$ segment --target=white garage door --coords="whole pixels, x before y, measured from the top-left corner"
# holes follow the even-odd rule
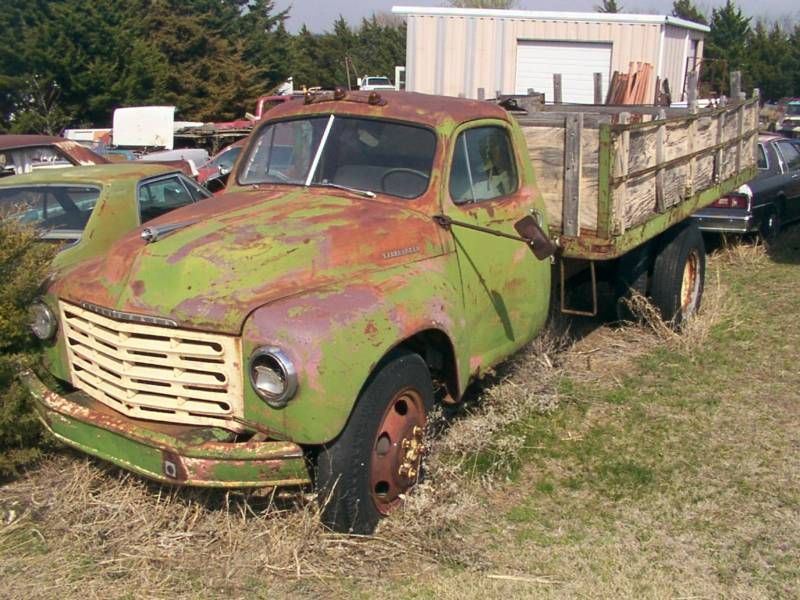
[[[519,41],[517,48],[516,77],[516,94],[526,94],[531,87],[538,92],[543,92],[547,102],[553,102],[553,73],[562,73],[562,101],[568,103],[594,103],[594,73],[602,73],[602,94],[604,100],[610,74],[612,45],[608,43],[537,41]]]

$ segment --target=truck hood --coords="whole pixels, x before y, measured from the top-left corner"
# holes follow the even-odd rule
[[[229,194],[178,210],[148,225],[181,224],[180,228],[151,243],[144,242],[139,229],[115,243],[106,256],[80,263],[60,274],[50,290],[61,299],[75,303],[85,302],[127,313],[168,318],[187,328],[237,334],[250,312],[269,302],[375,271],[435,256],[444,252],[440,230],[428,215],[403,206],[401,201],[353,197],[348,193],[316,188],[289,191],[261,190]]]

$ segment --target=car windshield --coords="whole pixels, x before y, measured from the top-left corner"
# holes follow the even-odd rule
[[[54,148],[47,146],[38,146],[13,149],[8,149],[0,151],[0,169],[7,174],[17,174],[28,173],[35,169],[66,167],[72,166],[72,163]]]
[[[392,85],[389,79],[385,77],[371,77],[367,79],[367,85],[383,85],[390,86]]]
[[[83,230],[100,195],[100,188],[85,186],[49,185],[47,186],[24,186],[0,188],[0,218],[13,220],[42,229],[46,235],[50,234],[54,237],[58,237],[57,232],[79,232]]]
[[[787,107],[786,114],[792,116],[800,116],[800,103],[796,104],[791,104],[787,105]]]
[[[239,184],[277,183],[342,186],[372,193],[382,193],[402,198],[415,198],[426,191],[430,177],[436,142],[433,131],[421,127],[380,120],[345,117],[322,116],[275,122],[260,129],[240,172]]]
[[[242,146],[232,146],[223,151],[210,161],[209,161],[206,166],[215,168],[229,172],[242,150]]]

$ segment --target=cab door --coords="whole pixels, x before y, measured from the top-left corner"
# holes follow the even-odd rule
[[[548,307],[550,290],[550,262],[536,259],[524,243],[453,225],[449,230],[453,238],[461,283],[467,329],[469,333],[470,367],[473,372],[490,366],[527,342],[544,323]],[[450,167],[443,195],[443,212],[451,219],[515,235],[514,223],[531,212],[534,207],[536,189],[531,182],[524,181],[521,157],[517,152],[522,144],[512,145],[513,131],[507,123],[497,120],[481,120],[464,126],[455,132],[455,143],[450,149]]]

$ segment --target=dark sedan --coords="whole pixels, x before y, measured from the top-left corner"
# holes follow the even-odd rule
[[[759,138],[757,159],[758,173],[755,178],[739,188],[736,192],[723,197],[693,215],[701,230],[709,232],[732,233],[748,233],[757,232],[768,238],[775,236],[783,224],[800,219],[800,140],[783,138],[779,136],[762,134]]]

